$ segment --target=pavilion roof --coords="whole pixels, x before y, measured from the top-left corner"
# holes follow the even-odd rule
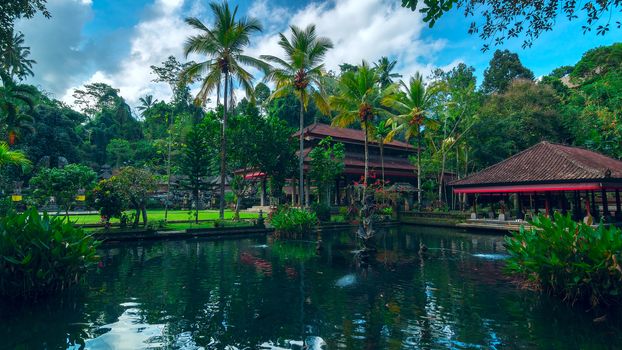
[[[467,187],[530,184],[613,181],[617,182],[622,180],[622,161],[611,158],[595,152],[580,148],[567,146],[543,141],[503,161],[467,177],[450,183],[454,188]]]
[[[337,141],[362,144],[364,141],[365,135],[363,130],[337,127],[321,123],[314,123],[304,128],[303,131],[304,135],[308,137],[313,137],[322,139],[329,136]],[[398,140],[394,140],[383,145],[386,147],[412,151],[414,147],[407,143]],[[370,139],[368,144],[376,146],[378,143]],[[297,132],[292,136],[297,137],[301,134]]]

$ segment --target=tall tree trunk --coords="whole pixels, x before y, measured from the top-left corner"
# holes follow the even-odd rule
[[[195,206],[195,223],[198,224],[199,206],[199,196],[198,183],[193,191],[193,194]]]
[[[225,201],[225,177],[226,155],[226,124],[227,120],[228,94],[228,72],[225,72],[224,92],[223,107],[223,119],[221,137],[221,149],[220,172],[220,194],[219,217],[222,220],[224,220]]]
[[[171,126],[171,119],[169,116],[168,121],[168,145],[167,168],[167,191],[165,201],[165,208],[164,221],[167,222],[168,214],[168,203],[170,199],[171,174],[171,139],[172,135]]]
[[[141,206],[142,215],[143,219],[143,224],[146,228],[148,221],[146,206],[146,203],[143,203]]]
[[[444,175],[446,159],[446,153],[443,149],[442,154],[441,170],[439,178],[438,197],[440,202],[443,202],[442,197],[442,191],[443,187]]]
[[[384,140],[381,139],[379,142],[380,151],[381,165],[382,186],[383,196],[383,204],[385,200],[385,192],[384,194],[385,188],[385,177],[384,158],[384,154],[383,150],[384,146]]]
[[[364,140],[364,186],[365,190],[367,188],[368,176],[368,157],[369,159],[368,150],[368,132],[367,125],[365,125],[364,130],[365,137]]]
[[[303,179],[304,175],[303,173],[304,169],[304,137],[303,133],[304,123],[304,100],[303,93],[301,90],[300,97],[300,104],[299,127],[300,134],[299,139],[299,149],[300,153],[299,160],[299,204],[302,208],[304,197],[304,183]],[[304,203],[307,205],[309,203]]]
[[[418,128],[418,132],[417,139],[418,137],[417,158],[417,190],[418,192],[417,199],[419,207],[419,211],[421,208],[422,197],[421,182],[421,144],[422,143],[421,136],[421,129],[420,125],[416,128]]]

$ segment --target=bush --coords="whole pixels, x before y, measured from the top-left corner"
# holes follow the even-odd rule
[[[3,217],[10,214],[11,213],[15,212],[15,207],[10,197],[6,197],[4,198],[0,197],[0,217]]]
[[[329,206],[323,203],[313,203],[312,206],[312,210],[316,215],[316,217],[320,220],[318,221],[326,222],[330,221],[331,217],[331,210]]]
[[[280,208],[275,212],[271,214],[270,221],[271,225],[279,232],[292,233],[303,233],[312,230],[318,223],[318,219],[315,213],[302,209],[290,208],[285,206]]]
[[[33,207],[22,214],[11,214],[0,219],[0,293],[3,297],[16,298],[35,297],[41,295],[59,292],[80,281],[87,268],[98,261],[95,249],[98,243],[82,229],[74,227],[72,223],[58,217],[49,217],[46,213],[41,217]]]
[[[556,213],[553,220],[543,216],[535,217],[532,223],[534,228],[529,230],[521,228],[520,232],[506,238],[506,247],[510,255],[506,267],[508,272],[523,277],[547,293],[558,295],[572,303],[577,301],[588,302],[592,305],[618,303],[622,294],[622,268],[619,263],[622,258],[622,233],[615,227],[605,228],[602,224],[597,228],[573,221],[570,215],[564,216]]]

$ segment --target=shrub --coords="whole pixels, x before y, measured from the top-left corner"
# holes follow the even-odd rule
[[[72,223],[58,217],[49,217],[46,213],[41,217],[33,207],[22,214],[11,214],[0,219],[0,293],[3,297],[16,298],[34,297],[61,291],[74,284],[78,283],[88,267],[98,261],[95,249],[98,243],[82,229],[74,227]]]
[[[312,206],[312,210],[315,214],[319,221],[326,222],[330,221],[331,217],[331,210],[329,206],[324,203],[313,203]]]
[[[506,238],[506,247],[510,255],[506,267],[509,273],[518,275],[533,283],[547,293],[558,295],[572,303],[577,301],[588,302],[593,305],[619,302],[622,294],[622,268],[619,263],[622,258],[622,233],[615,227],[605,228],[602,224],[597,228],[573,221],[570,215],[564,216],[556,213],[553,220],[543,216],[536,216],[531,224],[535,227],[531,229],[521,228],[520,232]]]
[[[318,219],[315,213],[302,209],[291,208],[284,206],[277,209],[277,211],[271,214],[270,221],[271,225],[279,232],[292,233],[303,233],[312,230],[318,223]]]

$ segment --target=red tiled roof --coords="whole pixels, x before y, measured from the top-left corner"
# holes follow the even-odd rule
[[[360,130],[336,127],[330,125],[319,123],[314,123],[303,129],[304,136],[308,136],[322,138],[329,136],[338,141],[361,143],[363,143],[365,136],[364,131]],[[404,142],[395,140],[386,144],[383,146],[407,150],[414,150],[413,146]],[[377,145],[377,142],[369,140],[369,144]],[[298,137],[300,133],[296,132],[293,136]]]
[[[516,184],[527,183],[549,183],[592,181],[608,180],[609,179],[622,180],[622,161],[611,158],[595,152],[580,148],[551,143],[543,141],[503,161],[462,179],[449,183],[455,187],[482,185]]]

